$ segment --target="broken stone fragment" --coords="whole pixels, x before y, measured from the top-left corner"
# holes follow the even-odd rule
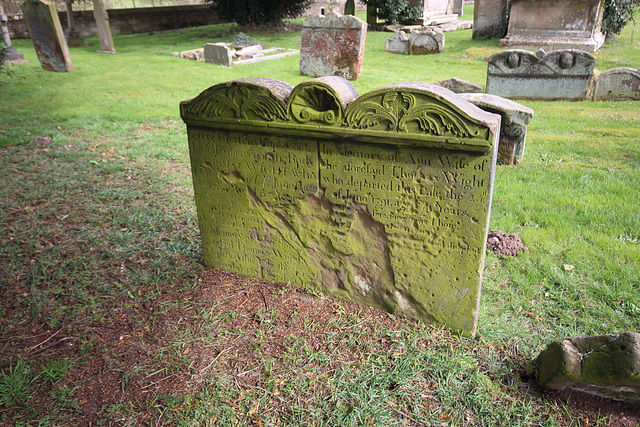
[[[534,361],[537,381],[543,387],[553,389],[563,389],[567,388],[598,395],[604,397],[639,404],[640,400],[640,334],[631,332],[628,333],[566,338],[551,343]]]
[[[447,79],[434,83],[442,87],[444,87],[456,93],[482,93],[484,90],[484,86],[480,85],[455,77]]]

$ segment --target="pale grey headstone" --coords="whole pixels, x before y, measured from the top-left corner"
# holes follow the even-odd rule
[[[604,71],[597,76],[595,82],[593,99],[598,101],[603,100],[640,100],[640,69],[624,68],[615,68]]]
[[[385,48],[386,52],[390,53],[399,54],[407,54],[409,46],[409,38],[404,31],[396,31],[392,37],[386,40]]]
[[[206,63],[209,63],[223,65],[230,67],[233,61],[233,57],[234,51],[230,49],[226,43],[219,42],[221,43],[206,43],[204,46],[204,59]]]
[[[554,51],[547,53],[542,49],[535,53],[524,50],[514,49],[497,53],[491,56],[488,61],[486,92],[507,98],[552,100],[553,99],[582,100],[587,96],[594,70],[595,58],[592,54],[583,51],[570,49]]]

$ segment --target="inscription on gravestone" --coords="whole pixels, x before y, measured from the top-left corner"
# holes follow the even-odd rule
[[[338,77],[323,77],[293,87],[283,82],[258,77],[215,85],[192,100],[181,103],[181,115],[187,124],[193,179],[206,265],[266,279],[319,287],[339,297],[440,323],[467,335],[475,335],[500,117],[483,111],[442,87],[419,83],[405,83],[387,86],[359,97],[350,82]]]

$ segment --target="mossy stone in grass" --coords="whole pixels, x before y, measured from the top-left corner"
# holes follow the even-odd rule
[[[334,295],[390,311],[441,323],[466,335],[475,335],[497,147],[500,117],[477,108],[459,96],[439,86],[412,82],[393,84],[360,96],[350,82],[340,77],[324,77],[293,86],[280,81],[261,78],[242,79],[213,86],[194,99],[181,104],[181,115],[187,124],[194,186],[206,265],[251,276],[322,289]]]
[[[629,333],[568,338],[559,340],[549,344],[547,348],[538,355],[534,362],[538,383],[543,387],[555,389],[569,388],[592,393],[612,398],[631,402],[640,403],[640,333]]]

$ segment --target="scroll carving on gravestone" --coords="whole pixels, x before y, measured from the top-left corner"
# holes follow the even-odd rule
[[[32,40],[40,62],[43,69],[48,71],[63,72],[71,72],[73,68],[68,48],[56,8],[54,3],[48,0],[26,0],[21,7]]]
[[[246,275],[323,289],[338,297],[443,324],[466,335],[475,335],[500,120],[499,116],[482,111],[455,94],[438,86],[413,82],[392,84],[360,96],[348,81],[339,77],[323,77],[293,87],[281,81],[259,78],[244,79],[213,86],[194,99],[181,103],[181,115],[187,126],[195,195],[206,265]]]
[[[587,96],[593,75],[595,63],[595,57],[591,54],[583,51],[570,49],[553,51],[548,53],[541,49],[535,53],[526,50],[514,49],[494,54],[489,58],[487,75],[486,92],[492,94],[507,98],[553,100],[553,99],[582,100]]]

